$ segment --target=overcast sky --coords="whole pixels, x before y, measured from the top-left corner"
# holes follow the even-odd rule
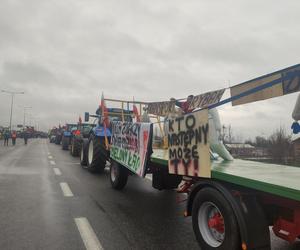
[[[136,100],[152,101],[167,100],[171,97],[181,98],[191,94],[195,95],[207,91],[234,85],[270,72],[299,63],[300,25],[300,1],[248,1],[150,0],[45,0],[0,0],[0,88],[17,91],[25,91],[25,95],[17,96],[15,100],[13,124],[23,123],[23,106],[32,106],[32,123],[38,123],[43,130],[60,123],[77,121],[79,115],[86,111],[94,112],[99,102],[102,90],[105,97],[131,99],[134,95]],[[297,93],[281,98],[235,107],[228,105],[220,109],[221,119],[225,125],[232,124],[234,132],[245,138],[255,135],[267,135],[281,124],[287,127],[292,123],[291,114]],[[10,96],[0,92],[0,125],[7,125],[9,121]]]

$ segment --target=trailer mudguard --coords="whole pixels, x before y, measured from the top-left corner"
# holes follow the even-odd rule
[[[270,234],[269,230],[268,223],[263,210],[256,198],[255,194],[248,192],[243,192],[241,195],[240,191],[234,191],[235,189],[231,187],[229,188],[224,184],[217,182],[209,180],[205,180],[195,184],[190,193],[188,198],[187,205],[187,216],[191,216],[192,210],[193,201],[198,191],[205,187],[210,187],[215,189],[219,191],[228,201],[231,205],[236,217],[239,226],[241,239],[241,243],[245,245],[247,250],[271,250],[270,239]]]
[[[98,127],[93,128],[94,135],[100,137],[105,137],[103,136],[111,137],[111,133],[110,129],[106,128],[106,131],[105,128],[101,126],[96,126]]]

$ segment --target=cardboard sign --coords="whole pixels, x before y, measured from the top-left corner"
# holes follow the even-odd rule
[[[210,105],[218,103],[221,99],[225,91],[225,89],[221,89],[219,90],[213,91],[198,95],[193,97],[193,98],[189,105],[189,110],[195,109],[198,108],[204,108],[209,106]]]
[[[221,89],[219,90],[213,91],[198,95],[194,96],[192,100],[189,104],[189,105],[188,109],[191,110],[199,108],[204,108],[208,106],[219,102],[223,95],[225,91],[225,89]],[[169,114],[170,113],[174,113],[175,111],[175,106],[176,102],[175,100],[173,101],[156,102],[150,103],[148,105],[148,113],[157,115],[161,116],[165,116]]]
[[[160,116],[165,116],[170,113],[172,113],[175,109],[175,100],[174,102],[169,101],[166,101],[162,102],[154,102],[150,103],[147,105],[147,109],[148,113]]]
[[[238,85],[236,85],[230,88],[231,96],[234,97],[242,94],[249,91],[251,93],[232,101],[232,105],[234,106],[253,102],[267,99],[284,95],[299,91],[300,91],[300,65],[297,65],[254,79]]]
[[[140,176],[144,178],[146,167],[152,135],[152,123],[143,123],[121,122],[117,122],[112,122],[112,129],[111,146],[110,155],[112,159],[118,162]]]
[[[205,109],[200,111],[188,114],[169,120],[168,143],[169,159],[168,163],[169,173],[188,176],[201,177],[211,177],[209,146],[209,134],[208,111],[209,110]]]

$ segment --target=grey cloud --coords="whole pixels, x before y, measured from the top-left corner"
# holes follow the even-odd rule
[[[0,88],[26,91],[26,95],[16,97],[14,123],[22,121],[22,110],[19,106],[33,106],[32,112],[37,118],[44,129],[61,122],[78,120],[78,115],[86,111],[94,111],[99,102],[102,91],[108,97],[152,101],[167,100],[172,96],[178,98],[232,85],[287,66],[298,63],[298,47],[300,36],[297,32],[299,20],[298,10],[300,6],[298,1],[283,2],[263,1],[185,1],[175,0],[157,1],[118,0],[104,1],[59,0],[45,1],[38,0],[16,1],[2,0],[0,6]],[[224,123],[231,123],[236,130],[246,135],[255,134],[254,126],[267,127],[276,127],[284,118],[287,126],[290,121],[290,113],[296,97],[292,95],[277,101],[263,102],[262,106],[255,104],[233,109],[228,105],[220,109]],[[8,124],[10,96],[0,94],[0,124]],[[273,114],[283,114],[279,117]]]

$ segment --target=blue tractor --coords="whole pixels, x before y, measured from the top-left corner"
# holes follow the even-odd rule
[[[83,139],[80,156],[80,162],[83,167],[88,169],[91,172],[102,172],[106,165],[107,161],[110,162],[110,158],[109,145],[111,137],[111,126],[105,127],[103,123],[103,117],[101,108],[97,110],[95,115],[90,115],[87,111],[85,114],[85,122],[88,122],[91,117],[95,118],[96,125],[90,132],[89,139]],[[116,108],[107,108],[107,114],[109,122],[116,121],[132,121],[133,111]]]
[[[76,130],[78,125],[76,124],[67,124],[63,127],[62,134],[61,142],[62,144],[62,148],[63,150],[67,150],[69,149],[70,141],[71,143],[71,138],[73,130]]]

